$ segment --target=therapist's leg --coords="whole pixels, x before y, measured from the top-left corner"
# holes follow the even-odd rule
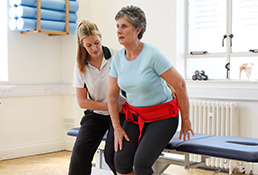
[[[71,157],[69,171],[69,175],[89,175],[91,174],[92,164],[92,160],[95,153],[103,137],[103,136],[108,128],[108,126],[105,121],[103,121],[104,116],[93,113],[87,113],[83,118],[81,122],[81,126],[73,148],[72,156]]]

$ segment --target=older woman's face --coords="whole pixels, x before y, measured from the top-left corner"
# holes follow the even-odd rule
[[[133,24],[130,22],[123,16],[123,17],[118,18],[117,23],[116,21],[117,31],[118,40],[121,45],[126,45],[130,44],[135,41],[138,40],[138,34],[136,30],[134,28]]]

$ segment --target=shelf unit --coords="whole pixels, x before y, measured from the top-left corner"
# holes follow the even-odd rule
[[[41,29],[41,0],[37,0],[37,29],[33,31],[21,31],[21,34],[34,33],[46,33],[50,36],[56,36],[69,35],[69,0],[64,0],[66,1],[66,5],[65,9],[66,17],[65,21],[66,25],[65,32],[52,31],[42,30]]]

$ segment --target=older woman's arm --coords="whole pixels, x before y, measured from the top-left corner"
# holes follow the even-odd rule
[[[116,153],[118,150],[122,150],[122,148],[123,138],[124,138],[128,141],[130,141],[128,136],[124,130],[123,129],[120,122],[119,112],[121,111],[121,107],[123,107],[118,103],[120,89],[117,84],[117,78],[116,78],[109,76],[108,96],[108,106],[112,123],[114,130],[114,146]]]
[[[185,80],[183,78],[179,73],[174,67],[172,67],[160,76],[175,89],[177,98],[178,99],[178,103],[180,107],[181,118],[182,124],[181,122],[180,140],[183,134],[184,136],[184,140],[185,142],[186,138],[187,135],[189,140],[190,138],[190,131],[194,136],[194,133],[192,129],[191,124],[189,117],[189,102],[188,95],[187,93]]]

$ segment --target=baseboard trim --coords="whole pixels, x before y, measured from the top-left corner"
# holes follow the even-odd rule
[[[68,151],[72,151],[73,150],[74,142],[67,142],[66,140],[65,144],[64,149]]]
[[[35,155],[42,154],[59,151],[64,150],[64,141],[62,138],[61,140],[47,141],[32,144],[16,146],[6,148],[4,147],[1,148],[1,158],[0,160],[5,160],[10,159],[23,157]]]

